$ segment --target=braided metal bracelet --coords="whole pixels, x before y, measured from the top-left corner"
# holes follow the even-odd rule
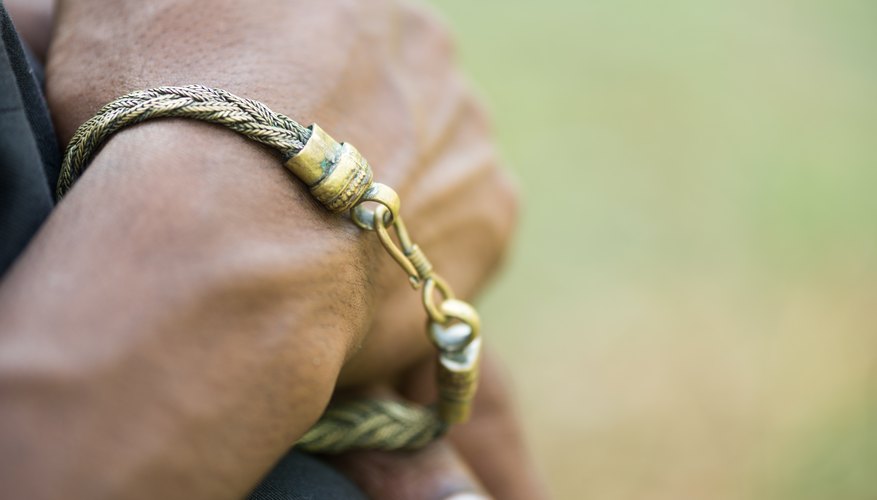
[[[435,406],[428,408],[400,401],[367,399],[333,403],[317,423],[297,443],[298,447],[312,452],[337,453],[353,449],[414,449],[424,446],[445,432],[448,426],[467,421],[476,387],[481,346],[479,317],[472,306],[455,298],[450,286],[437,274],[420,248],[412,242],[400,213],[400,198],[392,188],[374,181],[370,165],[351,144],[337,142],[315,124],[307,128],[256,101],[241,98],[223,90],[193,85],[181,87],[162,87],[130,93],[109,103],[77,130],[66,150],[57,189],[59,198],[66,194],[100,147],[111,135],[122,128],[154,118],[183,117],[221,125],[279,151],[286,167],[309,187],[311,194],[329,211],[340,214],[349,213],[352,222],[364,230],[375,232],[383,246],[408,275],[411,286],[422,289],[422,302],[428,317],[427,333],[437,350],[437,381],[439,398]],[[398,245],[391,235],[391,231],[396,233]]]

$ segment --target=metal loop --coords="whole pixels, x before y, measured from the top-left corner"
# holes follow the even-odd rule
[[[433,273],[433,268],[432,264],[417,244],[413,244],[408,248],[403,250],[407,258],[412,264],[417,271],[418,276],[422,280],[428,279]]]
[[[385,221],[389,215],[388,209],[384,205],[380,205],[374,209],[373,220],[375,224],[375,230],[381,243],[390,255],[403,269],[409,276],[409,280],[414,288],[417,288],[420,284],[419,274],[413,263],[409,259],[404,250],[406,242],[410,245],[410,238],[400,217],[395,218],[393,225],[398,235],[403,248],[401,249],[395,244],[390,235]]]
[[[443,303],[455,298],[454,294],[450,287],[440,276],[434,274],[425,280],[422,292],[422,301],[425,309],[431,320],[436,323],[445,324],[448,322],[448,316],[435,304],[435,292],[437,288],[443,299]]]
[[[373,183],[368,190],[364,193],[355,206],[351,211],[351,217],[355,224],[361,228],[367,230],[376,230],[375,218],[378,206],[371,210],[365,206],[365,202],[374,202],[386,208],[387,214],[383,220],[384,224],[388,225],[398,220],[399,216],[401,201],[396,191],[386,185],[379,183]]]
[[[480,336],[480,317],[471,305],[463,301],[451,298],[443,301],[439,309],[446,319],[443,323],[430,321],[428,330],[430,338],[437,348],[443,353],[459,353]]]

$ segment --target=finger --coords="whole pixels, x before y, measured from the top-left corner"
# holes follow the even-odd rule
[[[543,481],[530,458],[523,432],[507,382],[507,378],[496,358],[488,355],[482,362],[480,387],[477,394],[471,420],[451,430],[449,438],[490,492],[498,498],[535,500],[548,497]]]
[[[481,371],[478,391],[475,398],[472,415],[467,423],[454,426],[447,437],[471,470],[493,497],[511,500],[520,499],[536,500],[548,497],[546,488],[537,470],[529,457],[522,429],[502,370],[492,351],[486,351],[481,363]],[[435,362],[431,360],[423,363],[409,373],[400,391],[404,396],[422,403],[433,401],[436,396],[435,387]]]
[[[467,301],[478,293],[497,269],[506,245],[512,234],[515,208],[514,189],[508,179],[499,169],[490,171],[489,179],[468,186],[460,190],[452,205],[440,204],[427,210],[421,219],[430,223],[409,226],[438,272],[451,285],[457,297]],[[398,266],[389,256],[379,254],[379,258],[386,267],[382,268],[375,280],[377,287],[376,307],[372,325],[358,352],[346,363],[339,378],[339,386],[346,387],[366,381],[386,380],[434,353],[434,348],[424,333],[424,317],[421,293],[413,293]]]
[[[476,500],[489,498],[482,487],[464,461],[445,439],[441,439],[418,451],[400,451],[392,452],[370,451],[353,452],[330,459],[332,464],[353,481],[371,498],[386,500],[420,499],[429,500]]]

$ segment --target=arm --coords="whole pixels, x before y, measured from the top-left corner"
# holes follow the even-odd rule
[[[5,0],[3,3],[14,23],[19,34],[33,52],[34,56],[41,62],[45,62],[46,54],[50,43],[53,11],[53,0]]]
[[[240,497],[319,415],[328,400],[345,357],[365,329],[370,294],[364,280],[370,264],[361,258],[362,243],[356,232],[320,212],[268,154],[225,132],[185,122],[142,126],[118,136],[96,159],[89,179],[71,193],[0,289],[0,398],[0,449],[27,451],[4,456],[3,484],[23,487],[21,497],[32,497],[32,487],[44,488],[43,497],[114,497],[140,491],[146,497]],[[226,162],[243,168],[216,171]]]
[[[391,262],[380,258],[373,240],[346,222],[323,213],[265,150],[216,127],[166,120],[124,131],[109,143],[0,287],[0,481],[22,497],[137,497],[240,497],[320,414],[338,378],[350,386],[388,378],[430,353],[412,294]],[[202,2],[61,1],[48,70],[48,92],[62,141],[103,103],[129,90],[164,84],[204,83],[253,97],[304,122],[317,121],[338,137],[352,141],[373,163],[378,177],[400,189],[409,221],[429,217],[429,232],[417,236],[463,295],[471,295],[491,272],[514,219],[511,193],[486,142],[485,119],[448,64],[446,39],[418,15],[374,3],[258,2],[211,1],[206,13]],[[403,19],[394,31],[388,24]]]

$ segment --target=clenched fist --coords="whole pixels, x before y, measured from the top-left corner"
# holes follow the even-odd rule
[[[320,415],[335,390],[395,389],[415,398],[408,375],[422,372],[433,351],[424,333],[425,315],[405,276],[370,234],[320,208],[271,151],[215,126],[179,120],[159,120],[122,131],[107,142],[0,288],[0,373],[16,373],[15,390],[0,393],[0,448],[28,450],[0,475],[44,479],[19,483],[22,498],[51,498],[63,490],[68,497],[231,498],[242,496]],[[255,99],[304,124],[315,122],[337,139],[354,144],[373,166],[376,180],[396,188],[402,199],[402,213],[413,237],[461,297],[472,297],[497,267],[515,222],[515,191],[499,165],[484,113],[456,68],[448,32],[422,8],[395,1],[187,0],[60,0],[47,65],[47,97],[62,143],[107,101],[133,90],[166,85],[203,84]]]

